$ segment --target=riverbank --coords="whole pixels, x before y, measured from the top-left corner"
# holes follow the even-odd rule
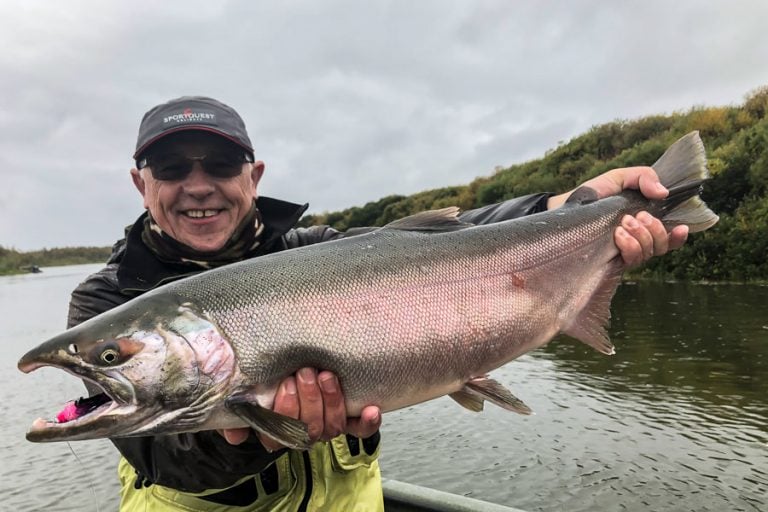
[[[25,252],[0,246],[0,275],[9,275],[31,273],[35,268],[57,266],[77,265],[82,264],[98,263],[107,261],[111,253],[111,247],[72,247],[45,249]]]

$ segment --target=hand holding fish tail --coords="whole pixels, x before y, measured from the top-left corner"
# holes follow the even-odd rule
[[[689,229],[684,225],[678,225],[668,233],[661,221],[645,212],[640,212],[634,216],[627,215],[622,220],[622,225],[615,229],[614,240],[626,265],[630,267],[640,265],[652,257],[661,255],[681,247],[686,241]],[[592,188],[600,199],[618,194],[627,189],[639,190],[648,199],[662,199],[670,193],[661,183],[657,174],[652,167],[638,166],[611,170],[587,181],[580,185]],[[552,197],[548,201],[548,209],[556,208],[563,204],[574,190]]]

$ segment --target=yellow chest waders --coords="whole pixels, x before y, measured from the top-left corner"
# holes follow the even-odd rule
[[[342,435],[329,442],[316,443],[309,452],[289,451],[273,462],[276,468],[277,482],[266,489],[259,475],[243,479],[239,484],[250,478],[255,481],[258,498],[247,506],[223,505],[204,500],[199,496],[217,493],[220,489],[197,494],[184,493],[157,485],[135,489],[136,472],[125,459],[121,458],[118,469],[121,486],[121,501],[120,512],[255,512],[268,511],[285,512],[326,510],[331,511],[383,511],[383,498],[378,460],[379,443],[371,447],[357,439]]]

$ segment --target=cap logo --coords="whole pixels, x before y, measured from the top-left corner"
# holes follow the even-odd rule
[[[189,123],[198,123],[216,125],[216,115],[214,112],[204,111],[195,111],[191,108],[187,107],[181,113],[169,115],[164,117],[163,120],[163,125],[174,124],[179,125]]]

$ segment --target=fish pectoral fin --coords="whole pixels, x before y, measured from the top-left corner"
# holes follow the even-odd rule
[[[484,399],[475,393],[465,387],[460,390],[450,394],[449,397],[451,398],[463,407],[473,412],[481,412],[484,407]]]
[[[569,327],[562,329],[564,333],[589,345],[601,353],[612,355],[616,352],[608,337],[607,328],[610,318],[610,306],[611,300],[621,280],[623,264],[619,255],[609,263],[609,267],[602,281],[591,297],[589,301]]]
[[[526,415],[532,414],[532,410],[521,400],[516,397],[505,387],[493,379],[486,377],[480,377],[469,380],[460,391],[469,393],[477,396],[507,410]]]
[[[308,449],[311,445],[306,424],[301,421],[276,413],[255,403],[244,396],[235,395],[228,398],[225,402],[225,406],[236,415],[242,419],[253,429],[288,447],[301,450]]]

